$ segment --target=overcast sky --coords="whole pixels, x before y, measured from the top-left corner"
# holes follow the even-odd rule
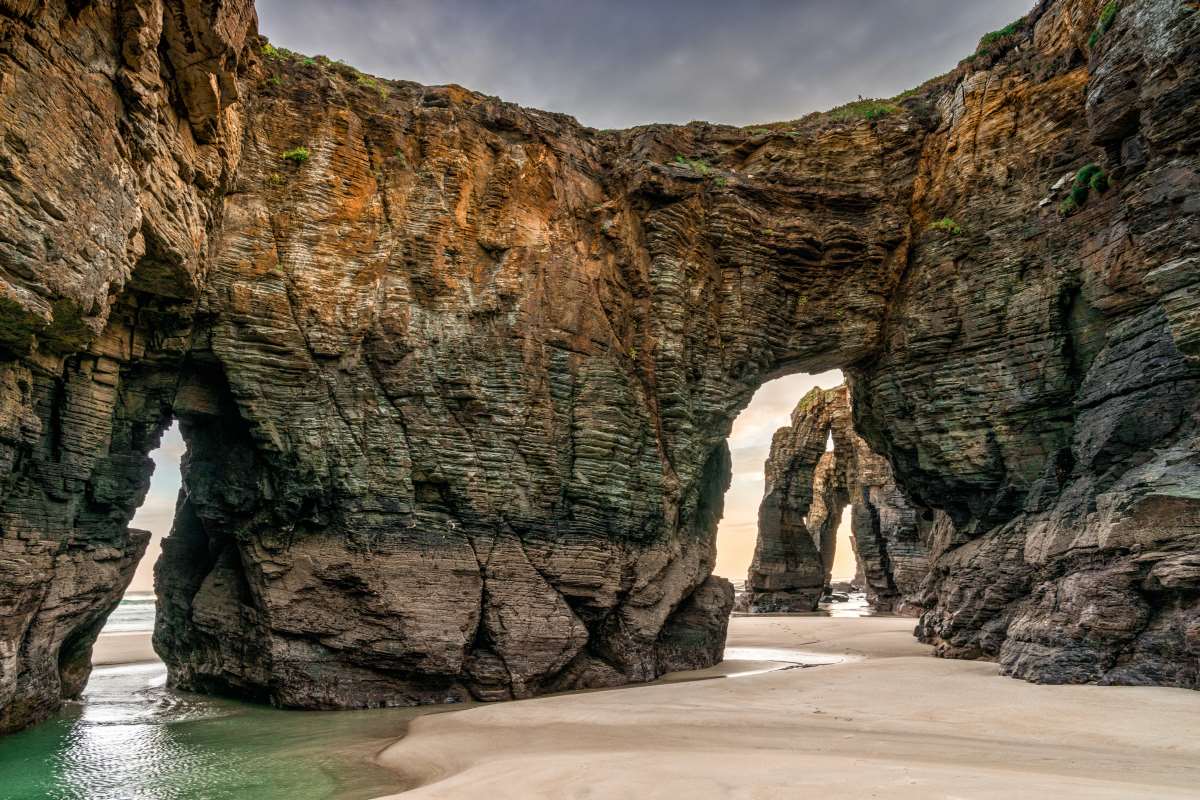
[[[276,44],[311,55],[324,54],[380,76],[429,84],[455,83],[525,105],[570,114],[594,128],[623,127],[652,122],[682,123],[698,119],[739,125],[791,119],[863,96],[889,97],[946,71],[972,51],[981,35],[1015,20],[1031,8],[1032,0],[701,0],[691,2],[535,0],[257,0],[261,31]]]
[[[311,55],[324,54],[380,76],[431,84],[456,83],[524,105],[571,114],[585,124],[600,128],[701,119],[738,125],[791,119],[862,96],[891,96],[947,70],[973,50],[981,34],[1004,26],[1030,9],[1033,0],[792,0],[662,2],[539,0],[258,0],[260,30],[276,44]],[[797,400],[815,383],[828,388],[840,382],[840,373],[791,377],[764,386],[734,426],[731,442],[735,473],[719,538],[718,574],[742,580],[752,553],[763,466],[774,429],[786,424]],[[184,446],[174,427],[163,439],[150,495],[132,524],[157,534],[148,558],[140,565],[132,590],[148,591],[159,540],[169,529],[179,482],[178,462]],[[837,573],[853,568],[840,557]]]

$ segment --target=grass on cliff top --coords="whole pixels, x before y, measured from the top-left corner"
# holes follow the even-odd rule
[[[890,99],[859,99],[825,111],[816,111],[794,120],[778,123],[772,123],[770,128],[760,127],[745,129],[751,136],[772,133],[783,135],[795,139],[801,138],[808,132],[824,127],[830,123],[856,123],[862,121],[873,122],[893,114],[905,110],[898,102],[923,90],[932,81],[928,81],[924,84],[906,91]]]
[[[862,120],[873,121],[884,117],[901,110],[900,106],[889,100],[865,99],[848,103],[825,112],[830,119],[837,121],[853,121]]]
[[[1024,27],[1026,17],[1022,17],[1000,29],[985,34],[981,38],[977,49],[994,45],[1004,39],[1017,33]]]
[[[978,44],[975,52],[963,59],[967,64],[978,58],[986,56],[994,52],[1002,52],[1016,43],[1016,37],[1025,30],[1028,24],[1028,18],[1024,16],[1001,28],[987,33],[982,36]]]
[[[385,81],[365,74],[341,60],[334,61],[323,55],[312,57],[282,47],[278,47],[264,40],[261,51],[264,58],[279,65],[297,63],[305,67],[315,68],[323,72],[329,71],[354,82],[359,87],[376,92],[383,98],[387,98],[391,91]],[[282,85],[282,78],[276,75],[267,80],[273,86]]]

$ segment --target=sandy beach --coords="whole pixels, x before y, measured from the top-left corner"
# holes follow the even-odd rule
[[[748,800],[800,797],[811,791],[821,798],[1200,798],[1200,692],[1163,688],[1034,685],[999,676],[994,663],[938,660],[911,637],[912,619],[885,618],[780,617],[735,617],[728,641],[738,659],[725,662],[714,674],[752,673],[743,676],[653,685],[489,705],[416,719],[406,737],[380,754],[380,761],[419,787],[394,798],[589,798],[732,798]],[[761,672],[762,662],[783,656],[747,648],[798,650],[834,657],[831,665]]]
[[[104,633],[99,636],[93,648],[92,661],[93,666],[109,666],[158,661],[158,657],[152,648],[150,632],[120,632],[118,633]]]

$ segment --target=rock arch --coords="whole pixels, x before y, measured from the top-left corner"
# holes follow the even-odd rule
[[[765,494],[760,508],[758,537],[746,584],[749,610],[767,612],[813,611],[830,584],[838,526],[843,507],[850,506],[852,539],[870,604],[878,610],[917,615],[922,609],[922,586],[928,572],[938,512],[913,505],[897,484],[888,461],[874,451],[854,432],[848,388],[843,386],[829,390],[813,389],[796,405],[790,425],[776,432],[765,468]],[[827,439],[832,440],[833,448],[826,450]]]
[[[990,656],[1022,678],[1195,684],[1197,331],[1195,244],[1197,17],[1168,0],[1129,2],[1099,49],[1086,49],[1098,5],[1092,0],[1042,2],[1009,41],[919,89],[879,120],[825,114],[757,130],[698,124],[604,132],[458,88],[363,80],[349,67],[263,52],[248,0],[38,3],[0,2],[3,123],[0,170],[0,730],[36,722],[81,684],[92,638],[126,582],[145,538],[126,526],[148,482],[148,452],[173,414],[190,442],[185,491],[162,573],[163,621],[155,639],[176,684],[316,708],[507,696],[641,679],[719,658],[730,588],[710,577],[732,419],[761,382],[786,372],[846,369],[859,432],[892,466],[906,493],[951,521],[932,568],[920,633],[946,656]],[[1050,201],[1063,174],[1098,159],[1113,173],[1114,191],[1094,196],[1083,213],[1060,219]],[[958,237],[927,225],[952,216],[966,227]],[[1095,595],[1112,624],[1093,625]]]

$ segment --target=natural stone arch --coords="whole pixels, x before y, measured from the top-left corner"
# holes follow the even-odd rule
[[[933,510],[915,506],[898,486],[887,460],[873,451],[854,430],[849,391],[843,386],[831,390],[813,389],[795,406],[790,425],[776,432],[765,468],[765,489],[760,511],[757,543],[746,584],[748,610],[764,612],[813,611],[829,588],[836,543],[836,533],[843,507],[850,506],[852,544],[864,579],[869,603],[879,611],[920,614],[923,584],[929,568],[931,546],[936,537],[933,522],[939,516]]]
[[[0,9],[7,119],[3,147],[0,375],[0,729],[40,719],[82,680],[84,655],[137,559],[139,536],[125,528],[148,479],[147,453],[174,413],[196,458],[170,549],[196,570],[171,571],[159,643],[176,683],[302,705],[369,705],[466,695],[494,698],[640,679],[718,658],[728,588],[709,578],[732,419],[761,382],[786,372],[846,368],[859,430],[915,500],[946,513],[919,631],[945,655],[998,657],[1004,669],[1035,679],[1197,684],[1188,654],[1199,589],[1193,574],[1196,386],[1195,272],[1184,250],[1197,211],[1172,199],[1194,193],[1194,144],[1179,100],[1193,97],[1195,21],[1167,0],[1137,0],[1083,66],[1092,0],[1042,2],[1008,43],[924,86],[876,121],[820,115],[759,130],[695,124],[597,133],[562,115],[526,110],[456,87],[364,86],[350,68],[263,57],[248,2],[139,1],[131,4],[29,2]],[[1065,221],[1044,203],[1062,172],[1104,159],[1122,185]],[[1121,625],[1095,630],[1086,604],[1052,600],[1102,593]],[[1149,63],[1160,65],[1178,91],[1141,89]],[[216,476],[199,465],[235,456],[246,474]],[[926,226],[940,216],[958,216],[969,232],[955,237]],[[300,144],[309,154],[296,165],[280,156]]]

